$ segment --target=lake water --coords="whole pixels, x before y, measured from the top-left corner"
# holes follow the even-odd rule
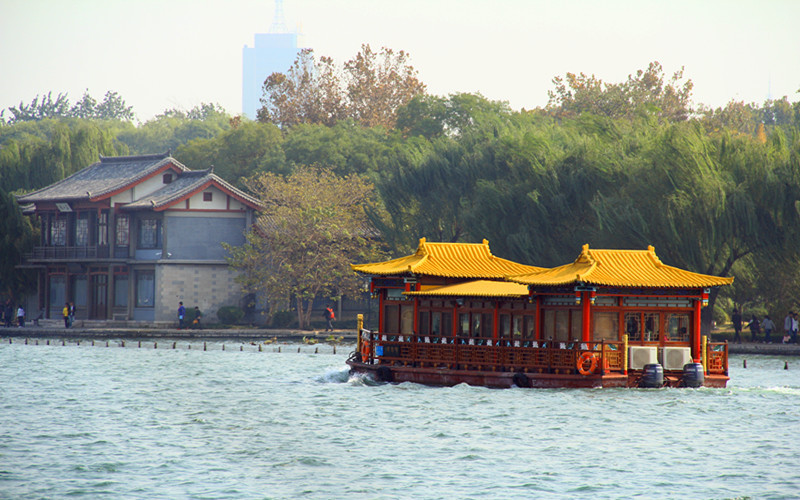
[[[97,344],[36,346],[0,343],[0,498],[356,498],[383,499],[404,498],[799,498],[800,490],[800,360],[773,357],[757,356],[732,356],[731,381],[727,389],[518,389],[498,390],[465,386],[434,388],[411,384],[385,385],[349,376],[344,359],[353,346],[340,346],[335,355],[329,346],[288,346],[265,346],[261,353],[252,345],[191,345],[159,344],[159,348]]]

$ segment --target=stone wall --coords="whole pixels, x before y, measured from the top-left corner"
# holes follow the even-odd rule
[[[157,282],[155,321],[177,321],[177,310],[179,301],[183,301],[184,305],[187,309],[198,306],[208,324],[217,322],[216,312],[220,307],[230,305],[241,306],[243,296],[240,285],[233,280],[237,273],[224,263],[179,263],[161,264],[157,266]]]

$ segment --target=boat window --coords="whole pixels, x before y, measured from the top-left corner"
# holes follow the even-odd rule
[[[482,323],[481,327],[480,336],[484,338],[493,338],[493,314],[481,313]]]
[[[578,310],[571,310],[570,327],[570,339],[578,341],[582,339],[582,311]]]
[[[500,314],[499,317],[499,337],[506,339],[511,339],[511,316],[507,314]]]
[[[451,313],[442,313],[441,332],[443,336],[451,337],[452,333],[452,317]]]
[[[469,336],[469,314],[463,313],[458,315],[458,337],[465,337]]]
[[[414,308],[410,305],[402,305],[401,308],[401,322],[400,326],[401,328],[400,333],[403,335],[411,335],[414,333],[413,330]]]
[[[599,312],[595,311],[593,314],[593,330],[592,337],[594,341],[600,341],[604,340],[613,341],[617,341],[619,328],[618,325],[618,313],[614,312]],[[638,325],[638,318],[635,318],[635,324]]]
[[[419,316],[419,335],[429,335],[430,331],[430,325],[429,323],[431,315],[428,311],[420,311]]]
[[[569,310],[557,310],[555,317],[555,325],[554,340],[559,341],[569,341]]]
[[[481,324],[481,320],[482,316],[478,313],[473,313],[471,319],[471,326],[472,324],[471,332],[472,336],[476,337],[480,335],[482,325]]]
[[[385,315],[384,318],[384,324],[382,330],[383,333],[399,333],[399,305],[385,305],[384,310]]]
[[[431,326],[430,330],[432,335],[442,335],[441,326],[441,312],[435,312],[431,314]]]
[[[644,313],[644,332],[646,341],[658,341],[659,339],[660,328],[659,313]]]
[[[638,313],[625,313],[625,331],[628,336],[628,341],[641,341],[640,314]]]
[[[523,337],[525,339],[535,339],[535,317],[531,316],[524,316]]]
[[[668,338],[666,340],[673,342],[689,342],[689,314],[669,314],[667,321],[667,334]]]

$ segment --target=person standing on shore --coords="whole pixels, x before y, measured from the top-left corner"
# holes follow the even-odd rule
[[[765,333],[765,343],[771,343],[771,335],[773,330],[775,326],[771,319],[770,319],[769,315],[765,315],[763,322],[762,320],[762,325],[764,329]]]
[[[791,337],[792,330],[793,316],[794,312],[789,311],[787,315],[784,320],[784,331],[783,342],[784,344],[788,343]]]
[[[201,329],[201,322],[202,314],[198,306],[194,306],[194,314],[193,327],[196,329]]]
[[[18,327],[24,327],[25,323],[25,311],[22,305],[21,304],[18,306],[17,313]]]
[[[742,318],[740,313],[739,313],[738,309],[733,309],[732,320],[735,333],[734,342],[741,343]]]
[[[327,321],[326,332],[330,330],[332,332],[334,331],[332,322],[335,318],[335,315],[331,305],[329,303],[326,307],[324,314],[325,318]]]
[[[10,298],[6,300],[4,316],[5,314],[5,327],[11,327],[13,322],[13,304]]]
[[[760,333],[760,323],[758,319],[755,315],[751,315],[751,321],[747,324],[751,332],[751,342],[755,343],[757,338]]]
[[[179,324],[178,328],[179,330],[184,328],[184,320],[186,312],[186,310],[184,306],[182,301],[180,301],[178,310],[177,315],[178,313]]]
[[[790,339],[791,343],[797,343],[798,324],[798,320],[797,313],[793,311],[792,316],[792,326],[791,335]]]
[[[70,324],[70,308],[69,303],[65,303],[65,305],[62,311],[63,318],[64,322],[64,326],[65,328],[69,328]]]

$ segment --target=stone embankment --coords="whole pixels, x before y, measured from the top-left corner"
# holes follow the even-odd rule
[[[71,328],[65,328],[62,322],[53,320],[40,320],[38,325],[28,324],[24,327],[0,328],[0,337],[79,339],[124,339],[217,340],[239,340],[243,341],[272,340],[287,342],[299,342],[312,339],[321,343],[332,337],[343,342],[356,342],[356,330],[337,330],[333,332],[315,330],[266,329],[252,328],[235,329],[231,328],[219,329],[211,328],[191,329],[139,326],[117,326],[103,322],[84,321],[78,320]]]
[[[125,339],[216,340],[239,340],[243,341],[270,340],[286,342],[299,342],[312,339],[321,343],[332,337],[342,342],[356,342],[356,330],[337,330],[333,333],[316,330],[309,331],[285,329],[234,328],[218,329],[211,328],[195,329],[182,329],[161,327],[135,326],[117,326],[106,322],[78,321],[72,328],[64,328],[60,321],[52,320],[40,320],[38,325],[27,324],[24,328],[15,327],[7,328],[0,328],[0,337],[54,338],[77,339]],[[755,354],[781,356],[800,356],[800,344],[744,342],[729,344],[729,352],[733,354]]]

